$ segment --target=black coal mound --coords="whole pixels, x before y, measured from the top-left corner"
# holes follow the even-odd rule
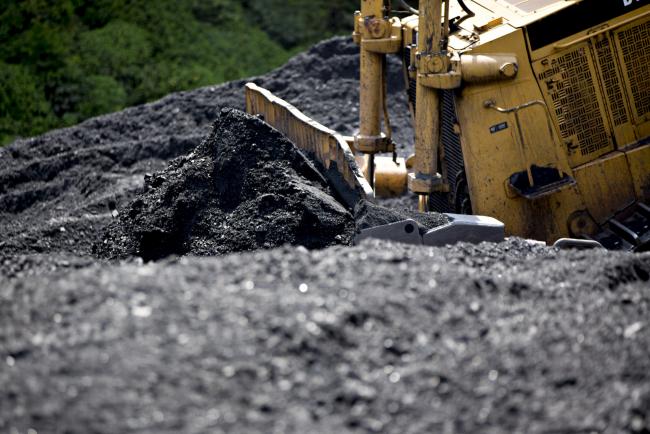
[[[102,241],[94,247],[99,256],[111,258],[139,256],[146,260],[153,260],[176,254],[212,255],[274,247],[285,244],[302,245],[308,248],[322,248],[334,244],[349,243],[354,227],[352,215],[332,196],[325,180],[312,163],[288,139],[259,119],[234,109],[223,109],[214,125],[211,135],[190,154],[172,161],[166,170],[146,177],[145,190],[130,204],[117,221],[109,226]]]
[[[408,219],[414,219],[418,224],[420,233],[424,233],[428,230],[442,225],[448,223],[449,219],[445,214],[433,212],[427,213],[421,213],[417,211],[408,209],[391,209],[363,200],[356,205],[354,212],[357,231],[373,227],[380,226]]]

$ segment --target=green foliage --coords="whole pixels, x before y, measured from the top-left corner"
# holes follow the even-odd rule
[[[38,134],[52,128],[74,124],[89,117],[153,100],[174,91],[188,89],[263,73],[285,62],[292,53],[308,44],[337,32],[350,30],[353,11],[358,2],[353,0],[158,0],[154,2],[147,0],[0,0],[0,145],[14,137]]]
[[[94,75],[87,78],[84,82],[82,87],[85,98],[81,100],[78,106],[80,119],[91,117],[104,113],[111,112],[121,109],[125,104],[127,100],[127,95],[123,86],[116,80],[112,77],[103,75]]]
[[[353,0],[313,0],[309,1],[299,0],[244,0],[243,2],[250,11],[255,22],[275,40],[287,48],[291,48],[305,44],[310,44],[324,38],[340,32],[344,29],[351,31],[354,11],[359,8],[359,1]]]
[[[144,66],[143,73],[148,79],[140,81],[138,86],[134,89],[130,100],[137,101],[159,98],[171,92],[182,89],[190,89],[198,87],[204,84],[223,82],[223,77],[219,75],[205,66],[196,63],[181,65],[179,63],[168,61],[161,61]]]
[[[11,65],[0,61],[0,114],[0,144],[5,144],[17,136],[23,135],[25,131],[32,132],[43,132],[55,125],[55,119],[43,90],[38,84],[36,77],[31,74],[27,68],[21,65]]]
[[[79,65],[85,73],[108,75],[126,81],[138,81],[138,71],[152,54],[152,48],[149,33],[136,25],[117,20],[111,22],[102,28],[81,33],[78,37],[77,51],[78,55],[84,61]]]

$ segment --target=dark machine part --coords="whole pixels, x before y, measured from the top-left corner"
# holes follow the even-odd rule
[[[472,211],[468,187],[465,175],[464,164],[460,138],[455,129],[458,122],[456,113],[455,94],[453,90],[443,90],[441,101],[441,128],[442,154],[439,158],[439,165],[445,183],[449,184],[449,192],[435,192],[430,195],[429,204],[431,211],[464,214],[471,214]],[[412,112],[416,112],[416,81],[410,78],[408,73],[410,68],[411,50],[416,50],[415,46],[404,48],[403,56],[404,72],[409,102]]]
[[[451,90],[442,91],[441,127],[442,157],[440,162],[446,182],[449,186],[449,193],[436,192],[431,195],[430,203],[434,204],[434,210],[438,211],[437,206],[442,208],[446,205],[451,213],[471,214],[471,206],[468,187],[466,182],[462,150],[459,136],[456,131],[457,120],[455,100],[455,93]]]
[[[650,251],[650,206],[640,202],[621,215],[610,219],[601,229],[598,233],[592,236],[583,236],[584,238],[598,242],[603,246],[609,250],[617,250],[641,252]]]

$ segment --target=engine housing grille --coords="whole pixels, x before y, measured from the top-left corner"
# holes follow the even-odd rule
[[[617,37],[619,42],[625,67],[630,83],[632,97],[637,118],[641,118],[650,113],[650,50],[647,48],[650,40],[650,20],[623,30],[617,33]]]
[[[614,125],[617,126],[623,125],[629,121],[618,74],[612,45],[609,36],[598,41],[594,45],[597,57],[609,104],[609,107],[612,114]]]
[[[537,74],[539,79],[546,82],[546,89],[552,103],[552,108],[557,120],[562,138],[571,145],[572,149],[577,149],[583,157],[600,151],[610,146],[611,142],[602,114],[592,71],[590,67],[588,50],[584,45],[572,50],[545,59],[550,65],[547,69]]]

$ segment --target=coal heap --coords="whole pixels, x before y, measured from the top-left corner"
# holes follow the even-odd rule
[[[288,139],[259,119],[234,109],[223,109],[214,124],[212,134],[190,154],[172,161],[166,170],[146,176],[144,192],[137,196],[115,222],[108,227],[102,240],[94,249],[99,256],[110,258],[139,256],[146,260],[155,260],[171,255],[211,255],[275,247],[285,244],[301,245],[311,249],[349,242],[354,231],[354,222],[351,214],[332,195],[325,179],[305,155]]]

